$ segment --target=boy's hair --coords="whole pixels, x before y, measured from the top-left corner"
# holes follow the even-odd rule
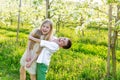
[[[72,44],[71,40],[68,40],[67,45],[62,47],[65,49],[69,49],[70,48]]]

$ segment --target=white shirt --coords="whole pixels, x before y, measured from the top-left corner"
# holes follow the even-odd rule
[[[37,63],[43,63],[47,65],[49,65],[51,56],[52,56],[52,54],[58,50],[59,50],[59,45],[57,43],[49,41],[41,40],[40,42],[40,46],[43,47],[44,47],[41,52],[39,56],[38,55]]]

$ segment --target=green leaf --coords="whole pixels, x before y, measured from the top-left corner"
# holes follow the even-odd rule
[[[107,0],[107,3],[116,3],[120,2],[119,0]]]
[[[120,20],[118,20],[115,24],[115,26],[120,25]]]

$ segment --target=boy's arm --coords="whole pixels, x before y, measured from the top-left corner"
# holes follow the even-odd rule
[[[30,39],[36,42],[40,43],[41,48],[42,47],[45,47],[54,52],[55,51],[59,49],[59,46],[56,44],[52,42],[48,41],[35,38],[31,36],[29,36],[29,40]]]

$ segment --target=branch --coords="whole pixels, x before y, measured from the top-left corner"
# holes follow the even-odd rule
[[[93,8],[91,9],[98,10],[100,12],[105,14],[107,15],[109,14],[99,9],[91,7]],[[112,17],[116,19],[116,16],[112,15]]]
[[[53,15],[49,17],[51,18],[55,15],[53,14]]]
[[[51,4],[55,1],[53,0],[48,4],[51,6]]]

